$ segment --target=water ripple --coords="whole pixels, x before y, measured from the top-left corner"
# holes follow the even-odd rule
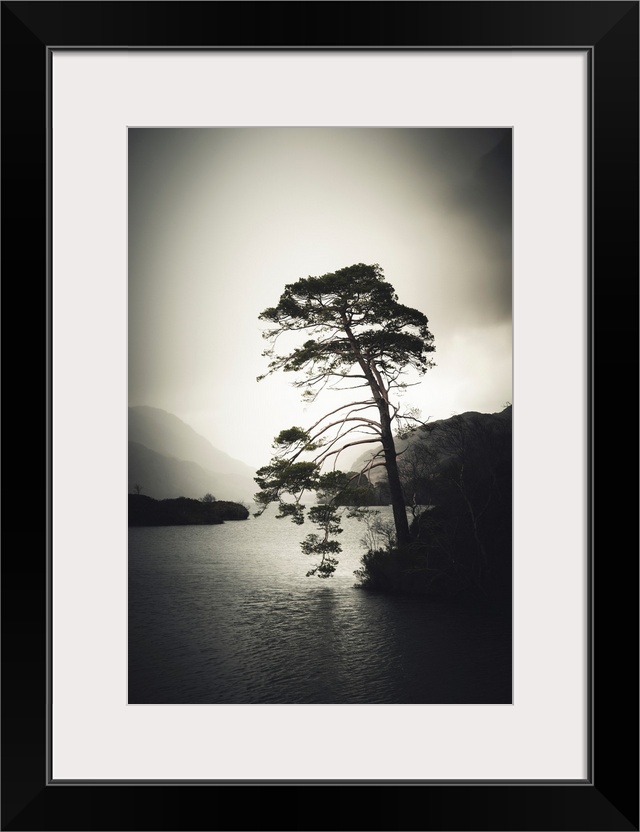
[[[353,570],[359,566],[361,528],[355,519],[346,523],[338,573],[328,580],[304,577],[310,562],[299,550],[299,541],[308,531],[266,515],[257,519],[209,527],[130,528],[129,541],[129,702],[135,703],[424,704],[506,703],[511,701],[511,638],[501,625],[488,617],[411,598],[386,597],[354,588]]]

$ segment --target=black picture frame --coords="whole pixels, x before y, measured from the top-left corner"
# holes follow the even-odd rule
[[[638,2],[274,2],[55,2],[2,2],[3,246],[4,305],[12,321],[3,366],[8,403],[4,408],[5,462],[2,576],[2,830],[320,829],[455,830],[638,830],[638,575],[637,492],[621,474],[637,457],[638,397]],[[49,105],[48,66],[52,47],[81,48],[414,48],[587,49],[590,57],[591,111],[589,207],[591,220],[589,397],[590,591],[590,698],[589,773],[585,782],[298,782],[222,785],[157,782],[59,783],[48,781],[50,747],[47,716],[50,705],[48,603],[51,395],[49,179],[48,158]],[[624,435],[624,444],[610,442],[615,435]]]

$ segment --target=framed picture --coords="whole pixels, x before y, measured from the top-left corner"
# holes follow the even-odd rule
[[[638,3],[582,3],[31,3],[3,4],[5,223],[4,262],[10,309],[29,309],[45,328],[46,379],[37,382],[21,360],[9,369],[9,382],[20,394],[20,431],[37,462],[46,461],[46,498],[30,464],[12,465],[11,515],[27,502],[31,507],[25,529],[3,557],[4,647],[3,829],[346,828],[354,811],[358,827],[394,829],[638,829],[637,698],[637,558],[619,554],[611,541],[626,540],[638,506],[618,484],[621,454],[595,449],[595,429],[610,426],[612,401],[619,401],[637,425],[636,390],[625,396],[607,369],[615,358],[635,382],[637,321]],[[127,166],[134,156],[126,135],[137,130],[242,130],[299,128],[356,130],[501,129],[513,137],[514,299],[514,704],[354,704],[176,704],[158,697],[151,704],[127,705],[126,476],[127,279]],[[44,413],[48,416],[27,437],[23,413]],[[38,230],[37,245],[21,243],[25,221]],[[35,504],[47,506],[46,523],[32,523]],[[623,634],[627,664],[610,649]],[[156,175],[172,175],[175,159],[156,167]],[[158,149],[146,143],[135,150],[148,160]],[[159,240],[159,226],[149,227],[148,251]]]

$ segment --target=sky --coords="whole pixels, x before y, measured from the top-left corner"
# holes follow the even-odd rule
[[[270,462],[272,440],[284,427],[307,426],[340,403],[340,394],[325,390],[314,405],[306,406],[287,373],[257,381],[268,365],[259,313],[277,303],[285,285],[307,276],[322,275],[356,263],[379,264],[401,303],[425,313],[435,342],[434,366],[402,397],[405,407],[418,407],[425,422],[468,411],[498,412],[512,401],[512,216],[511,133],[510,129],[386,128],[138,128],[129,130],[128,195],[128,364],[129,404],[157,407],[177,415],[221,450],[255,468]],[[361,447],[341,461],[343,469],[361,451]]]

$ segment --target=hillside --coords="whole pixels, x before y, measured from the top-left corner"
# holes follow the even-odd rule
[[[183,496],[197,499],[210,492],[219,499],[250,501],[256,489],[251,468],[214,447],[210,442],[177,417],[165,411],[150,407],[131,407],[129,411],[129,452],[128,489],[131,493],[138,484],[143,494],[158,499],[174,498]]]
[[[476,424],[480,424],[489,429],[492,427],[497,430],[504,426],[506,422],[511,423],[512,406],[508,406],[503,411],[490,414],[470,411],[445,419],[436,420],[416,429],[404,439],[395,438],[396,449],[400,455],[399,460],[404,456],[411,455],[411,451],[417,446],[422,446],[431,442],[448,432],[453,424],[461,424],[469,426]],[[352,471],[361,471],[382,446],[372,445],[373,450],[369,450],[358,457],[351,467]],[[387,480],[384,467],[379,467],[371,470],[370,479],[373,483]]]
[[[441,600],[454,600],[486,604],[509,611],[511,602],[512,560],[512,410],[510,406],[500,413],[486,414],[470,412],[428,424],[411,435],[398,462],[406,503],[413,515],[411,545],[400,550],[384,546],[363,556],[362,569],[357,572],[363,586],[389,591],[409,592]],[[383,480],[376,486],[380,490],[385,486]]]

